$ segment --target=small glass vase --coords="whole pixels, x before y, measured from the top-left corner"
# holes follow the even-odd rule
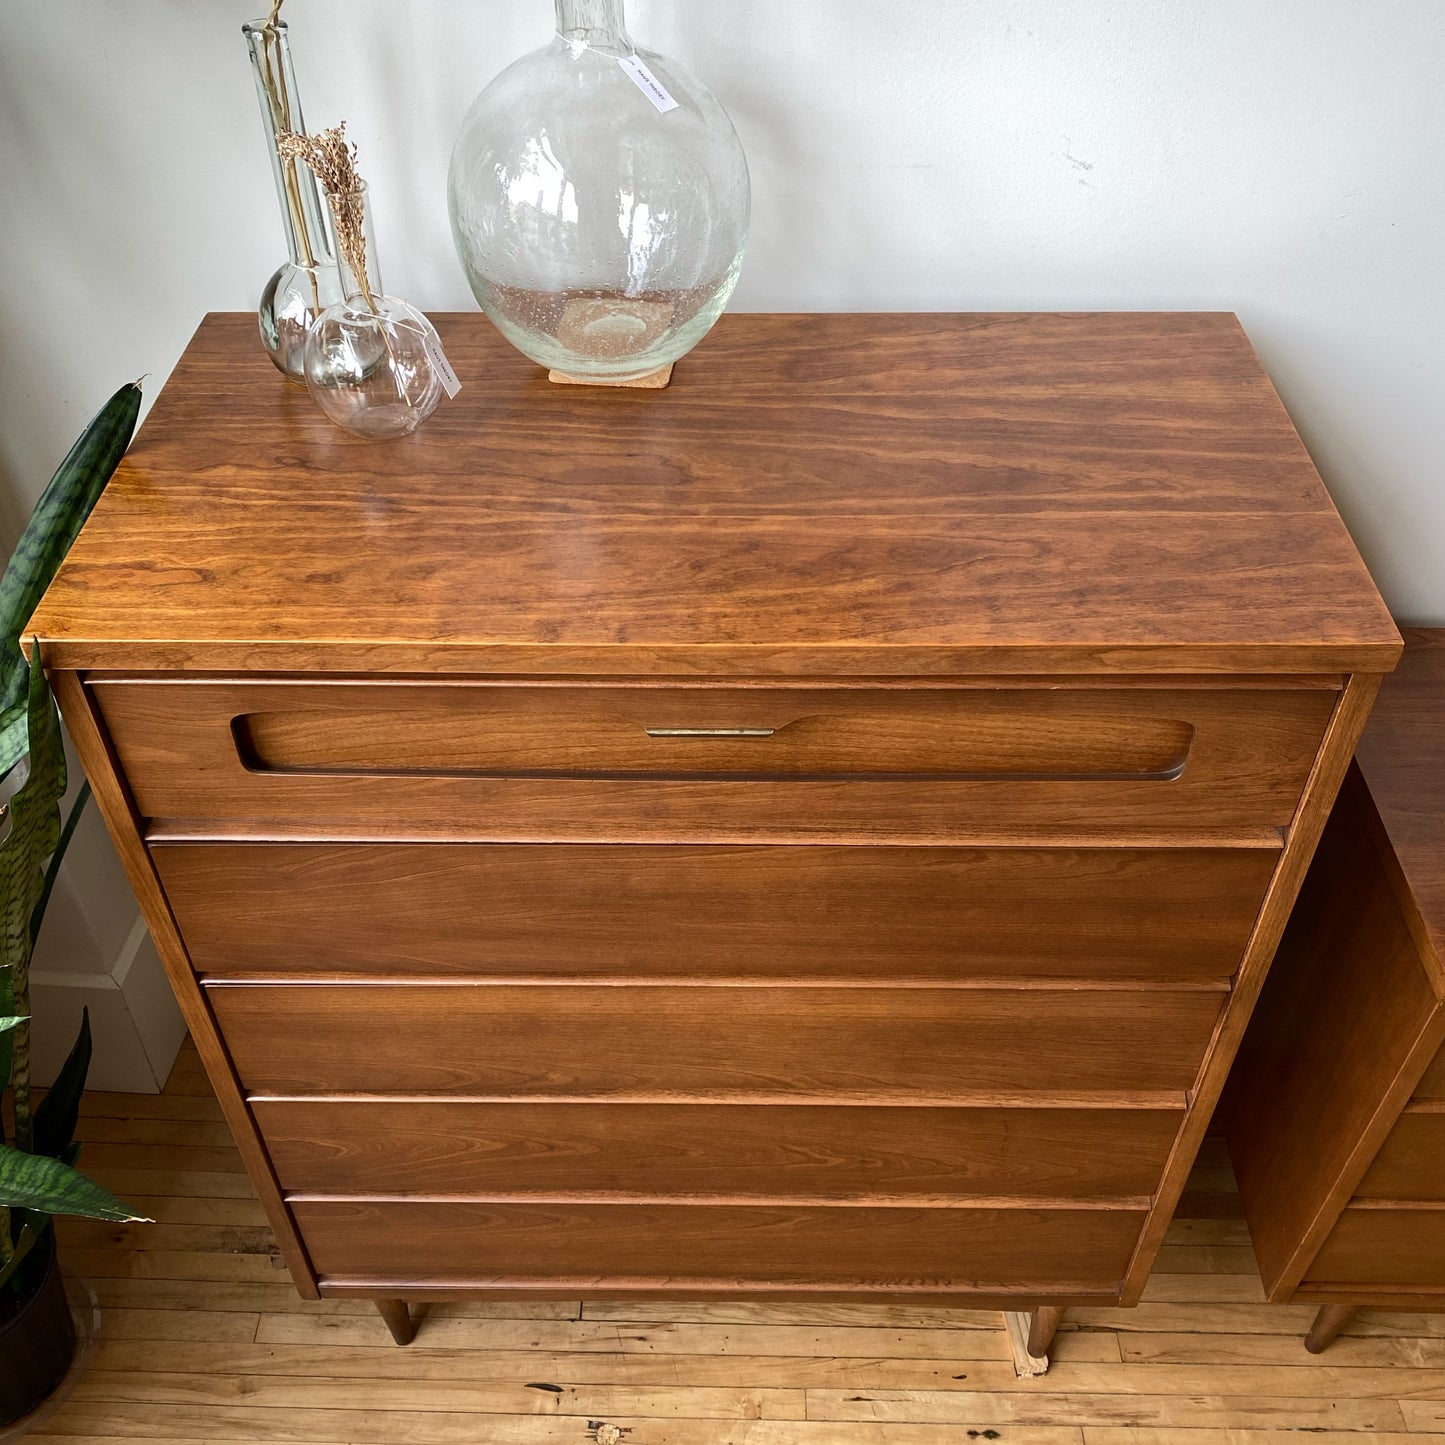
[[[435,411],[444,393],[442,348],[437,333],[425,315],[405,301],[382,293],[369,203],[364,190],[348,196],[328,196],[337,236],[344,236],[347,214],[362,217],[363,248],[354,265],[343,242],[337,246],[344,299],[327,308],[311,327],[305,343],[305,381],[313,400],[330,420],[352,433],[373,440],[410,434]]]
[[[343,299],[343,288],[315,178],[305,163],[279,155],[277,133],[305,129],[290,53],[288,31],[285,21],[254,20],[241,27],[248,46],[288,249],[288,259],[267,282],[257,310],[262,344],[275,366],[293,381],[304,382],[304,347],[311,324],[329,306]]]
[[[622,0],[556,0],[557,33],[551,43],[513,63],[481,91],[464,124],[450,163],[449,197],[454,240],[478,303],[507,338],[530,359],[573,378],[622,384],[660,372],[698,344],[721,314],[737,282],[747,241],[751,186],[742,146],[725,110],[706,88],[670,60],[635,47],[625,28]]]

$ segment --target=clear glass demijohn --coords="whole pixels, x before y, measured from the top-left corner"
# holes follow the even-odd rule
[[[557,0],[557,33],[550,44],[525,56],[498,75],[474,102],[455,147],[450,172],[450,209],[457,248],[480,306],[518,350],[545,366],[581,379],[621,382],[647,376],[678,360],[704,337],[726,305],[741,269],[749,224],[750,186],[746,160],[732,122],[712,94],[673,61],[634,46],[625,29],[622,0]]]

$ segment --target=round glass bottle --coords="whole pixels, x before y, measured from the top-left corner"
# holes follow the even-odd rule
[[[509,66],[477,97],[451,157],[449,196],[454,239],[472,288],[484,311],[518,350],[545,366],[579,379],[619,382],[641,379],[670,365],[700,341],[726,306],[741,269],[749,222],[750,188],[746,159],[730,118],[710,92],[672,61],[634,46],[625,29],[622,0],[556,0],[557,33],[551,43]]]
[[[292,62],[286,21],[259,19],[243,24],[255,81],[288,250],[288,258],[266,283],[257,311],[262,345],[278,369],[295,381],[304,381],[304,347],[311,324],[327,307],[343,299],[342,285],[314,175],[303,162],[282,157],[278,149],[277,134],[305,130]]]
[[[437,335],[427,316],[400,298],[383,295],[369,204],[364,191],[328,196],[334,219],[344,299],[323,312],[311,328],[305,347],[305,380],[313,400],[332,422],[360,436],[379,440],[411,433],[436,410],[445,389],[433,357],[442,354]],[[345,237],[360,238],[348,247]]]

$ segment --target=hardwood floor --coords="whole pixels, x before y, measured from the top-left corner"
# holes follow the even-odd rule
[[[586,1445],[943,1445],[984,1440],[1017,1445],[1412,1445],[1445,1438],[1445,1315],[1367,1313],[1319,1360],[1302,1348],[1314,1306],[1265,1306],[1220,1142],[1209,1140],[1142,1304],[1134,1310],[1072,1310],[1055,1342],[1053,1371],[1038,1380],[1017,1380],[997,1313],[852,1306],[490,1304],[431,1306],[411,1348],[397,1349],[368,1301],[300,1302],[291,1286],[193,1049],[186,1048],[162,1097],[90,1094],[82,1123],[85,1167],[155,1217],[156,1224],[121,1227],[68,1221],[61,1228],[67,1265],[91,1278],[103,1306],[102,1340],[94,1366],[69,1403],[30,1442],[305,1443],[309,1445]]]

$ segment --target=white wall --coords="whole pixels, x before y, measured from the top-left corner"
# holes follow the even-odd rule
[[[729,105],[749,153],[755,180],[754,235],[736,309],[1220,308],[1238,310],[1276,379],[1387,598],[1403,621],[1445,624],[1445,404],[1445,84],[1445,4],[1432,0],[633,0],[628,17],[637,41],[685,60]],[[249,307],[281,254],[279,224],[239,27],[265,0],[5,0],[0,11],[0,532],[7,544],[75,432],[117,383],[146,371],[163,380],[204,310]],[[500,66],[551,34],[551,0],[288,0],[286,11],[310,126],[348,119],[373,187],[388,288],[432,309],[473,306],[450,246],[443,186],[451,140],[474,93]],[[103,879],[88,927],[124,931],[110,869],[88,858]]]

